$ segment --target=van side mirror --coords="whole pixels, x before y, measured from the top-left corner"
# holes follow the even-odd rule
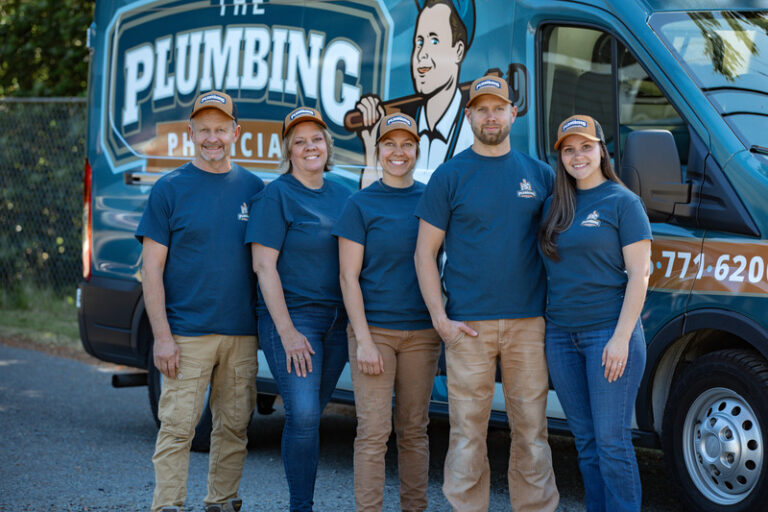
[[[681,169],[678,152],[672,134],[665,130],[644,130],[630,133],[627,138],[625,150],[621,164],[620,177],[625,184],[642,199],[651,222],[666,222],[675,214],[675,206],[690,203],[691,189],[690,183],[680,183]]]

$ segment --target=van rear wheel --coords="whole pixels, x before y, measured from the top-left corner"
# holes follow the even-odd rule
[[[205,405],[201,418],[196,427],[194,437],[191,446],[191,450],[197,452],[208,452],[210,449],[210,439],[212,428],[212,413],[210,407],[209,398],[210,386],[206,394]],[[161,391],[163,375],[155,366],[153,360],[153,352],[152,347],[150,347],[147,366],[148,370],[148,381],[149,399],[150,405],[154,419],[158,427],[160,426],[158,414],[158,407]]]
[[[662,433],[662,444],[673,482],[681,491],[681,497],[691,509],[709,512],[743,512],[761,509],[768,500],[768,493],[766,461],[768,457],[768,403],[764,400],[768,393],[768,365],[763,358],[754,353],[740,350],[722,350],[705,355],[689,364],[673,384],[664,414]]]

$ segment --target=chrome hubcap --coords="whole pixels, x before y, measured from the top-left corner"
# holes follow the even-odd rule
[[[683,453],[688,472],[699,491],[709,500],[720,505],[728,505],[738,503],[748,496],[758,482],[763,462],[763,449],[761,427],[756,416],[746,400],[731,390],[724,388],[713,388],[701,394],[693,403],[686,416],[683,427]]]

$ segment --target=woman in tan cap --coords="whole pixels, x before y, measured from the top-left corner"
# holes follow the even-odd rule
[[[288,114],[283,125],[282,164],[285,173],[271,183],[253,199],[245,241],[251,243],[253,266],[258,278],[258,321],[259,341],[284,403],[286,420],[282,437],[282,456],[290,493],[290,511],[311,511],[319,450],[319,425],[321,413],[329,400],[347,360],[346,318],[339,282],[338,244],[330,232],[351,191],[339,184],[323,178],[333,154],[332,138],[317,110],[301,106]]]
[[[639,316],[645,299],[649,273],[651,230],[641,199],[623,185],[612,169],[602,129],[597,121],[586,115],[575,115],[560,123],[555,149],[559,152],[554,191],[543,207],[540,246],[548,278],[545,349],[551,378],[576,441],[579,464],[585,488],[586,509],[590,511],[639,512],[641,508],[641,484],[631,436],[631,421],[636,397],[645,366],[646,346]]]
[[[354,451],[354,486],[357,511],[381,511],[385,478],[385,456],[392,423],[392,395],[395,394],[395,423],[399,461],[401,510],[417,511],[426,510],[429,460],[427,431],[429,401],[441,346],[440,338],[432,327],[430,316],[419,291],[413,258],[418,230],[418,219],[412,214],[426,186],[413,180],[413,170],[419,154],[419,141],[415,121],[407,115],[396,113],[382,118],[375,154],[382,170],[382,178],[351,196],[333,231],[339,238],[339,248],[342,292],[349,316],[349,352],[358,422]]]

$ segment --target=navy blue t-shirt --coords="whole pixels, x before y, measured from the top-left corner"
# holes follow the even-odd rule
[[[280,251],[277,266],[287,306],[290,308],[313,304],[326,305],[343,305],[339,280],[338,243],[331,230],[351,192],[344,186],[326,179],[320,189],[307,188],[291,174],[282,174],[252,200],[252,221],[248,223],[245,238],[246,243],[254,242]],[[257,310],[263,313],[268,312],[263,297],[259,289]]]
[[[136,233],[140,242],[147,237],[167,247],[168,252],[163,276],[167,318],[173,335],[198,336],[213,334],[236,335],[256,335],[257,327],[252,308],[255,301],[255,277],[252,271],[250,250],[241,244],[249,217],[248,202],[250,198],[264,188],[263,180],[234,163],[229,172],[220,174],[204,171],[189,163],[163,176],[153,187]]]
[[[415,214],[430,224],[446,232],[444,244],[446,259],[443,275],[447,298],[446,311],[449,317],[456,320],[475,320],[534,317],[543,315],[546,289],[543,266],[536,245],[536,238],[543,202],[551,193],[555,174],[549,166],[515,150],[498,157],[481,156],[469,148],[437,168],[430,180]]]
[[[562,328],[575,331],[607,328],[616,324],[622,307],[627,281],[622,248],[638,241],[653,239],[650,224],[641,199],[625,187],[613,181],[607,181],[589,190],[577,190],[573,223],[567,230],[557,235],[556,242],[560,261],[556,262],[545,256],[544,261],[548,277],[548,297],[546,311],[546,319]],[[548,212],[551,202],[549,198],[544,207],[544,216]]]
[[[418,182],[407,188],[392,188],[379,180],[350,197],[332,232],[336,236],[345,238],[365,246],[363,262],[359,280],[363,296],[366,318],[369,324],[387,329],[410,330],[424,329],[432,327],[430,316],[419,290],[414,261],[414,256],[419,222],[413,213],[426,185]]]

